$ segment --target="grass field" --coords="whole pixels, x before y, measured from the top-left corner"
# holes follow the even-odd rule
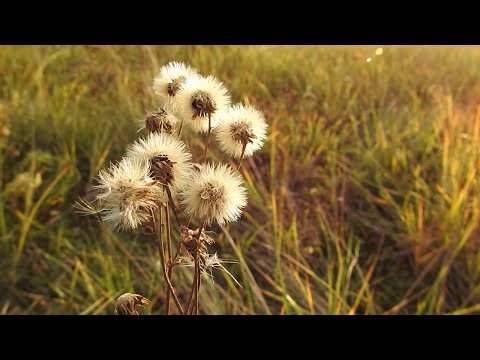
[[[429,47],[382,46],[383,54],[374,46],[1,46],[0,51],[0,314],[112,314],[116,297],[125,292],[137,292],[152,300],[152,314],[164,312],[165,288],[154,243],[143,234],[113,232],[93,219],[79,216],[72,205],[79,196],[86,196],[98,171],[123,155],[127,144],[139,137],[137,120],[157,106],[150,87],[158,68],[170,61],[187,61],[202,73],[216,75],[230,90],[233,100],[255,105],[265,113],[269,126],[269,138],[261,151],[242,165],[242,173],[249,191],[249,204],[240,221],[229,226],[227,234],[216,228],[216,250],[226,258],[238,258],[226,237],[229,233],[240,249],[255,281],[240,263],[225,265],[244,287],[237,286],[224,272],[215,273],[215,282],[204,280],[200,300],[201,314],[461,314],[480,313],[480,183],[479,179],[480,141],[480,47]],[[190,287],[191,270],[181,267],[176,272],[178,286]],[[203,138],[189,138],[189,145],[200,157]],[[215,147],[211,157],[227,160]]]

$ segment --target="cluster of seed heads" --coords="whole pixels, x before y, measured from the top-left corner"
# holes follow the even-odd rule
[[[159,236],[155,221],[165,221],[154,214],[164,208],[167,213],[172,210],[180,228],[179,249],[183,251],[189,264],[200,265],[201,271],[212,276],[212,268],[228,271],[221,264],[229,261],[220,259],[217,254],[210,255],[207,248],[215,241],[205,233],[207,227],[215,223],[221,226],[239,219],[247,202],[247,192],[239,170],[242,160],[261,148],[266,137],[267,125],[263,114],[253,106],[240,104],[232,105],[230,95],[222,82],[212,76],[201,76],[198,71],[183,63],[171,62],[160,69],[153,82],[153,90],[159,102],[159,108],[141,119],[141,130],[146,129],[149,134],[128,145],[126,153],[121,161],[100,172],[95,196],[92,202],[81,200],[76,206],[85,214],[94,214],[104,222],[119,230],[143,228],[144,233]],[[206,133],[203,163],[193,163],[190,147],[182,139],[183,128]],[[126,293],[119,298],[115,311],[119,314],[137,314],[136,307],[146,305],[149,301],[139,295]],[[239,160],[236,170],[227,164],[206,162],[208,154],[211,133],[215,135],[220,150],[227,156]],[[179,264],[181,259],[169,256],[167,264]],[[197,223],[198,227],[190,228],[183,224]]]

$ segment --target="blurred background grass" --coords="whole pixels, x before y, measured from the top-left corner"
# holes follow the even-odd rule
[[[165,294],[154,242],[144,234],[115,233],[93,219],[79,217],[71,203],[87,194],[99,169],[122,157],[126,145],[138,137],[136,120],[157,106],[149,86],[159,67],[170,61],[187,61],[202,73],[215,75],[229,87],[233,100],[256,105],[265,113],[269,123],[269,139],[260,153],[244,162],[242,172],[249,190],[249,204],[240,222],[229,226],[229,232],[240,249],[256,281],[238,264],[225,264],[244,287],[238,287],[225,273],[215,272],[215,282],[205,279],[201,295],[201,312],[215,314],[464,314],[480,312],[479,191],[478,169],[480,136],[480,48],[463,46],[340,46],[1,46],[0,59],[0,314],[112,314],[116,297],[125,292],[137,292],[152,300],[151,313],[162,313]],[[223,258],[237,258],[224,232],[214,227],[216,242],[214,248]],[[191,281],[190,269],[176,269],[178,292],[185,292]],[[186,136],[190,146],[200,157],[203,139]],[[213,158],[227,160],[216,149]]]

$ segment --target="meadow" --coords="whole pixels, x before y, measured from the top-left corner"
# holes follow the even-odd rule
[[[150,85],[160,66],[172,61],[186,61],[204,74],[213,74],[226,84],[234,101],[254,105],[263,111],[269,125],[268,141],[255,157],[244,160],[241,170],[249,193],[249,203],[239,222],[215,230],[215,248],[225,257],[240,261],[226,266],[243,287],[239,287],[225,272],[214,272],[214,281],[204,280],[200,295],[200,314],[480,314],[480,175],[480,47],[456,46],[0,46],[0,314],[113,314],[116,298],[126,292],[139,293],[151,300],[150,313],[163,314],[166,292],[154,243],[142,233],[116,232],[92,218],[80,216],[72,205],[80,197],[87,197],[98,171],[124,154],[126,145],[139,138],[138,119],[157,107]],[[178,286],[191,284],[191,272],[179,267],[176,272]],[[186,137],[189,145],[200,157],[204,138]],[[213,142],[211,156],[226,161]]]

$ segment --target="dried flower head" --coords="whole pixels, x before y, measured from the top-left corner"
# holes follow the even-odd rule
[[[192,241],[194,239],[198,239],[202,242],[207,243],[205,244],[211,245],[214,243],[214,239],[205,233],[205,229],[202,229],[202,232],[199,238],[199,234],[200,228],[193,230],[183,225],[182,224],[180,228],[181,232],[180,237],[182,243],[188,243]]]
[[[222,83],[213,76],[206,77],[198,76],[193,76],[187,80],[182,88],[177,95],[176,102],[178,109],[180,115],[183,119],[193,130],[206,132],[209,128],[209,116],[212,129],[218,125],[218,120],[216,115],[227,109],[231,102],[230,97],[227,90]]]
[[[249,157],[257,150],[261,148],[266,137],[267,124],[264,115],[258,110],[251,106],[245,106],[240,104],[231,107],[226,111],[219,115],[220,121],[220,125],[215,129],[216,137],[222,151],[235,158],[241,158],[243,153],[243,157]]]
[[[149,132],[154,133],[161,133],[172,134],[175,130],[178,122],[179,122],[178,118],[174,115],[172,110],[168,108],[160,108],[156,111],[148,113],[145,117],[140,120],[140,130],[146,128]]]
[[[170,135],[166,134],[151,133],[147,137],[140,139],[128,147],[127,152],[127,157],[139,160],[144,161],[148,164],[151,177],[165,187],[172,191],[172,194],[183,189],[189,181],[191,153],[189,152],[185,143]]]
[[[236,221],[241,215],[242,209],[246,206],[247,202],[246,190],[243,184],[242,178],[236,173],[226,164],[217,165],[209,164],[204,164],[200,171],[192,171],[190,177],[190,186],[181,193],[181,202],[185,207],[186,212],[201,223],[211,224],[214,221],[221,225],[227,222]]]
[[[152,87],[155,94],[159,96],[159,98],[165,102],[174,97],[180,90],[187,79],[197,74],[197,70],[184,63],[176,62],[171,62],[166,65],[161,67],[158,74],[155,76]]]
[[[149,300],[142,296],[138,294],[125,293],[118,298],[115,307],[115,314],[120,315],[139,315],[138,311],[137,311],[136,307],[144,307],[149,304]]]
[[[150,219],[150,212],[157,207],[157,201],[162,199],[163,194],[161,188],[157,186],[157,182],[149,176],[149,168],[144,162],[133,159],[124,158],[120,163],[111,165],[109,169],[100,171],[98,178],[99,184],[94,187],[97,191],[96,200],[99,206],[101,219],[119,229],[135,229],[141,224]]]
[[[202,233],[199,235],[200,227],[195,230],[190,229],[187,227],[182,225],[180,228],[180,240],[183,246],[187,251],[191,259],[193,259],[196,251],[198,252],[201,258],[202,258],[208,255],[208,253],[206,245],[210,245],[214,243],[214,239],[207,235],[204,229],[202,229]]]

